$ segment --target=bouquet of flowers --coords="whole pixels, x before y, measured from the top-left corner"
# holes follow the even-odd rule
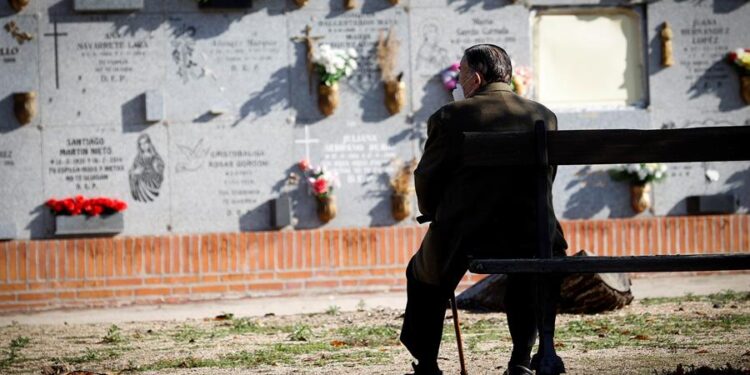
[[[334,49],[326,44],[322,44],[313,56],[312,63],[320,78],[320,84],[318,88],[318,105],[321,112],[326,116],[332,115],[339,103],[338,94],[338,81],[345,77],[349,77],[358,67],[356,60],[357,54],[355,50],[351,48],[345,51],[340,49]]]
[[[664,164],[658,163],[642,163],[638,164],[632,164],[622,165],[609,170],[610,176],[617,181],[625,181],[629,182],[633,185],[643,185],[652,182],[657,182],[662,180],[666,177],[665,173],[668,167]]]
[[[746,104],[750,104],[750,49],[738,49],[728,54],[728,58],[731,63],[738,67],[740,74],[740,78],[741,96]]]
[[[520,66],[515,68],[511,80],[511,87],[515,93],[521,96],[525,96],[528,92],[531,86],[532,82],[532,73],[531,69],[527,67]]]
[[[297,164],[300,169],[306,176],[310,188],[310,192],[316,199],[318,206],[317,211],[319,219],[324,223],[329,221],[336,216],[337,209],[335,199],[333,195],[334,188],[339,186],[338,176],[335,172],[326,170],[322,167],[313,167],[308,160],[304,159]]]
[[[456,62],[452,64],[452,65],[441,72],[441,76],[443,84],[444,89],[449,92],[455,89],[458,82],[459,71],[460,67],[460,62]]]
[[[750,74],[750,49],[741,49],[741,48],[733,51],[728,54],[729,61],[739,67],[746,74]]]
[[[80,195],[74,197],[58,200],[53,198],[48,200],[46,204],[52,211],[55,215],[69,215],[73,216],[83,214],[93,216],[97,216],[101,214],[109,214],[122,211],[127,208],[127,204],[123,201],[104,197],[86,198]]]

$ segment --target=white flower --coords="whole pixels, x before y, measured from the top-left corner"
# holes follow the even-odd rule
[[[353,58],[357,58],[359,56],[354,48],[350,48],[346,51],[349,56]]]
[[[635,173],[639,172],[640,170],[641,169],[639,164],[628,164],[627,166],[626,164],[626,169],[628,172]]]
[[[663,173],[664,172],[666,172],[668,168],[666,164],[660,164],[659,167],[659,171]]]
[[[331,62],[333,66],[334,66],[336,70],[340,70],[344,68],[346,64],[346,62],[343,58],[339,56],[335,56]]]
[[[643,181],[644,180],[648,177],[648,172],[644,170],[640,170],[637,172],[639,179],[639,180]]]
[[[344,72],[345,76],[349,77],[353,73],[353,69],[348,65],[344,68]]]
[[[654,177],[657,179],[661,179],[663,175],[664,174],[660,171],[656,171]]]
[[[351,70],[356,70],[358,67],[358,65],[355,59],[351,59],[347,61],[348,65],[353,69]]]
[[[720,175],[718,170],[708,169],[705,173],[706,178],[711,182],[715,182],[719,180]]]

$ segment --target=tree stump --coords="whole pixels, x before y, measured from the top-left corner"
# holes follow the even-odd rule
[[[601,273],[591,274],[577,273],[566,276],[561,287],[561,296],[558,311],[562,313],[581,314],[591,314],[619,309],[631,303],[634,297],[630,291],[630,279],[628,275],[623,273]],[[488,312],[492,311],[505,312],[504,299],[507,282],[507,274],[494,274],[485,278],[463,292],[456,299],[457,306],[462,309]],[[584,256],[591,255],[582,249],[576,256]]]

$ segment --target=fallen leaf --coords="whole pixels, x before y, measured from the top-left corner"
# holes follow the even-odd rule
[[[331,346],[336,347],[346,346],[346,343],[342,341],[338,340],[334,340],[330,342]]]
[[[650,339],[649,336],[645,335],[637,335],[633,337],[633,338],[637,340],[648,340]]]
[[[557,348],[564,348],[565,346],[565,344],[561,342],[558,342],[554,344],[554,347]]]

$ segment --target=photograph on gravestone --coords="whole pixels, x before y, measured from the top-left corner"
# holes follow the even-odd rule
[[[287,117],[286,111],[289,107],[289,67],[286,49],[286,20],[282,14],[258,12],[247,14],[182,14],[169,17],[169,49],[171,58],[167,65],[166,96],[169,121],[189,122],[234,121],[236,125],[242,121],[253,121],[267,118],[272,121],[278,121]]]
[[[113,127],[69,126],[45,128],[42,135],[43,153],[44,200],[51,198],[61,198],[79,195],[90,197],[102,196],[125,201],[129,207],[124,213],[125,227],[123,233],[128,235],[166,233],[170,222],[171,186],[166,169],[170,168],[166,126],[139,126],[123,130]]]
[[[0,133],[16,128],[22,125],[39,125],[39,96],[39,72],[37,63],[39,58],[39,39],[36,34],[38,22],[37,16],[18,16],[0,17],[0,119]]]
[[[41,53],[47,58],[41,60],[41,75],[46,78],[41,82],[40,100],[45,106],[41,116],[44,124],[51,127],[75,125],[100,126],[107,124],[123,129],[131,125],[146,124],[144,93],[164,84],[164,77],[166,42],[166,29],[160,16],[143,14],[133,17],[125,15],[65,15],[44,17],[40,27],[44,36],[41,42]]]
[[[231,123],[203,124],[199,123],[173,125],[169,127],[171,164],[168,168],[171,175],[173,230],[179,233],[200,233],[222,231],[252,231],[273,229],[271,219],[271,200],[278,198],[284,192],[286,179],[291,171],[292,159],[292,125],[285,122],[263,121],[244,122],[236,126]]]

